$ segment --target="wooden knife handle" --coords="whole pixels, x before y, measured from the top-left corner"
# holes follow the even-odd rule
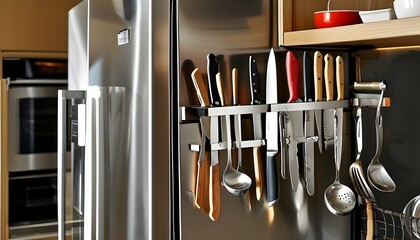
[[[204,197],[204,193],[205,169],[205,165],[203,161],[198,161],[197,166],[196,184],[195,195],[195,204],[197,208],[201,209],[202,205],[203,206]]]
[[[373,240],[374,238],[374,212],[372,202],[366,199],[365,200],[366,204],[367,220],[367,227],[366,240]]]
[[[328,54],[327,53],[324,57],[324,77],[326,93],[326,100],[328,101],[332,101],[334,92],[333,94],[334,74],[333,59],[332,55]]]
[[[209,216],[211,220],[216,221],[219,219],[220,215],[220,175],[219,162],[215,165],[210,167],[209,198],[210,204],[209,202],[210,208]]]
[[[254,169],[255,176],[256,190],[256,198],[258,201],[262,198],[263,192],[264,181],[263,176],[263,170],[261,154],[261,146],[260,146],[253,148]]]
[[[336,66],[336,78],[337,96],[337,100],[343,100],[344,98],[344,62],[342,57],[341,56],[337,56],[335,60]]]
[[[210,99],[208,93],[207,88],[200,72],[198,68],[197,68],[191,73],[191,77],[195,88],[197,93],[197,96],[202,107],[209,106],[210,106]]]
[[[226,105],[226,101],[225,96],[224,89],[222,81],[221,73],[217,73],[216,76],[216,82],[217,88],[219,95],[219,96],[221,100],[221,106],[225,106]]]
[[[323,55],[318,51],[317,50],[314,54],[314,75],[315,101],[322,101],[323,95],[323,67]]]
[[[208,200],[206,200],[206,196],[208,199],[209,185],[209,178],[210,156],[210,151],[205,151],[205,157],[202,161],[198,161],[197,166],[196,190],[195,193],[195,203],[197,207],[198,208],[203,210],[204,211],[208,211]],[[207,210],[206,210],[204,205],[206,205],[207,203]]]

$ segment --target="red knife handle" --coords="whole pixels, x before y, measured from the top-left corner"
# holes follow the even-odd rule
[[[289,96],[288,103],[291,103],[296,101],[299,97],[298,80],[298,76],[299,66],[298,61],[295,55],[290,51],[288,51],[286,55],[286,71],[288,83],[289,91]]]
[[[255,176],[256,192],[256,198],[258,201],[262,198],[263,192],[264,181],[263,176],[263,170],[261,154],[262,154],[261,149],[263,147],[259,146],[253,148],[254,169]]]
[[[215,165],[210,167],[209,195],[210,205],[210,209],[209,216],[211,220],[216,221],[219,219],[220,215],[220,175],[219,162]]]

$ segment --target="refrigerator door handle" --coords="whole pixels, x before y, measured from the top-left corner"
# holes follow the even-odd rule
[[[105,165],[109,156],[105,153],[105,148],[107,140],[106,136],[107,132],[106,127],[108,123],[107,111],[108,101],[107,87],[89,86],[87,92],[87,112],[86,133],[87,137],[86,142],[85,180],[85,213],[84,224],[85,236],[89,239],[105,239],[104,233],[105,217]]]
[[[68,110],[67,108],[68,104],[68,100],[73,99],[85,99],[86,91],[76,91],[58,90],[58,122],[57,137],[58,135],[57,144],[57,181],[58,187],[57,191],[58,203],[58,240],[65,240],[66,234],[65,226],[66,214],[65,208],[66,204],[66,166],[67,135],[67,122]]]

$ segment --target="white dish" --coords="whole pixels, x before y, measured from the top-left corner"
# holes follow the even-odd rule
[[[420,16],[420,0],[395,0],[393,3],[396,15],[398,19],[404,18]]]
[[[359,14],[364,24],[365,23],[371,22],[384,21],[394,19],[396,19],[396,15],[393,9],[391,8],[387,8],[389,9],[384,9],[368,11],[359,11]]]

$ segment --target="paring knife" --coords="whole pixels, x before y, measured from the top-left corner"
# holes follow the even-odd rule
[[[278,201],[278,181],[276,165],[276,157],[278,153],[278,116],[277,112],[266,112],[266,136],[267,144],[266,167],[266,186],[268,205],[271,206]],[[266,103],[271,104],[278,103],[277,90],[277,73],[275,56],[273,48],[271,49],[269,54],[267,67],[266,88]]]
[[[218,151],[212,149],[211,152],[210,177],[209,182],[209,216],[213,221],[217,221],[220,216],[220,169]],[[212,54],[207,55],[207,71],[210,93],[212,107],[216,107],[221,105],[220,98],[217,89],[217,85],[216,76],[219,71],[218,66],[217,58]],[[211,117],[210,126],[210,140],[211,144],[219,144],[219,121],[218,116],[213,116],[215,117]]]
[[[256,191],[256,198],[258,201],[262,198],[264,182],[262,161],[261,156],[262,152],[261,150],[262,146],[253,147],[253,156],[254,168]],[[265,100],[259,95],[258,86],[258,73],[256,60],[251,56],[249,58],[249,73],[251,96],[251,104],[254,105],[262,104]],[[254,139],[263,140],[262,131],[262,126],[261,113],[252,113],[253,123],[253,129]]]
[[[306,141],[303,132],[303,111],[294,111],[290,112],[286,112],[287,116],[286,121],[287,130],[287,134],[289,141],[288,151],[289,167],[289,171],[292,189],[293,191],[297,191],[297,189],[299,182],[299,160],[297,155],[298,151],[298,144]],[[299,65],[298,60],[292,51],[288,51],[286,55],[286,69],[287,79],[289,90],[290,95],[288,103],[301,102],[301,99],[299,99],[299,91],[298,87],[299,83]]]
[[[326,101],[333,101],[334,87],[334,60],[332,56],[333,55],[327,54],[324,57],[324,76],[326,95]],[[334,109],[328,109],[324,110],[324,146],[326,151],[328,149],[328,145],[333,145],[334,141],[333,123],[335,111]]]
[[[344,98],[344,64],[343,59],[342,57],[338,55],[335,60],[336,68],[336,81],[337,97],[337,101],[345,99]],[[337,138],[338,143],[337,150],[340,158],[341,157],[342,151],[343,127],[343,108],[338,108],[334,111],[337,116],[337,130],[338,140]]]
[[[305,111],[304,118],[304,133],[306,140],[304,144],[304,162],[305,160],[304,174],[306,186],[307,191],[310,196],[313,196],[315,192],[314,163],[314,142],[318,140],[318,137],[315,136],[315,119],[314,111]],[[314,101],[314,82],[312,60],[308,52],[304,51],[303,55],[304,91],[304,102],[310,102]]]
[[[314,54],[314,62],[313,60],[314,68],[314,76],[315,96],[315,101],[322,101],[323,99],[323,55],[318,51],[317,50]],[[316,125],[318,137],[318,144],[319,152],[322,153],[323,151],[323,134],[322,125],[323,127],[322,118],[322,110],[315,110],[315,115]]]
[[[201,135],[201,146],[200,150],[199,157],[197,164],[196,189],[195,194],[195,203],[197,207],[201,209],[203,207],[204,201],[205,196],[209,196],[206,193],[206,189],[208,192],[208,181],[209,177],[208,174],[208,170],[204,167],[209,164],[205,161],[208,161],[207,157],[206,144],[209,140],[210,135],[209,126],[209,117],[205,117],[201,116],[200,119]],[[197,68],[192,72],[191,76],[201,107],[210,107],[210,102],[208,92],[201,74],[198,68]]]

